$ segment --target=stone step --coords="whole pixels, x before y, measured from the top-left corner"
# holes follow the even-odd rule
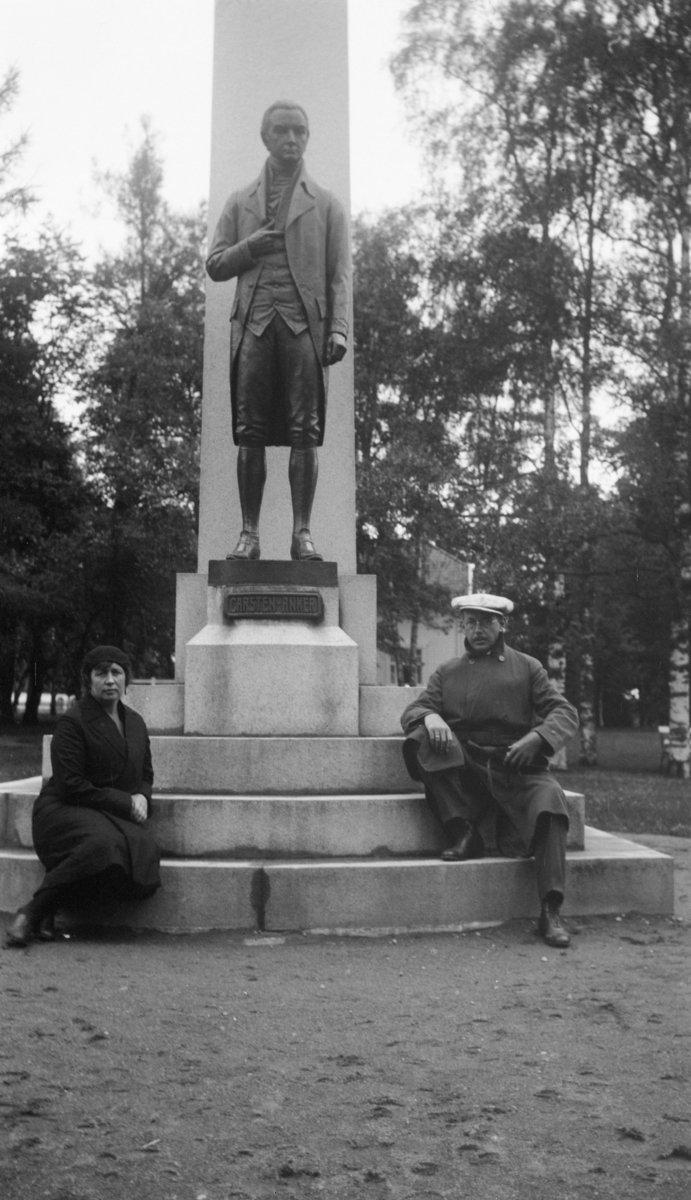
[[[438,854],[445,841],[422,793],[308,796],[241,796],[170,794],[154,794],[152,805],[152,830],[164,853],[193,857],[214,856],[241,858],[269,857],[274,858],[381,857]],[[33,781],[33,794],[20,786],[27,781],[0,785],[0,845],[31,847],[31,810],[41,782],[40,777]],[[566,792],[570,820],[568,847],[582,850],[585,809],[583,796]]]
[[[328,795],[417,792],[420,788],[408,775],[402,757],[402,737],[259,737],[152,737],[152,753],[157,790],[162,792],[252,795]]]
[[[133,679],[127,690],[126,703],[143,717],[150,734],[183,734],[185,729],[185,684],[173,679]],[[410,702],[420,696],[424,688],[405,688],[376,684],[362,684],[360,688],[359,721],[360,738],[401,737],[401,715]],[[362,656],[362,647],[358,649]]]
[[[180,680],[133,680],[128,687],[125,703],[140,713],[151,735],[183,735],[184,728],[185,684]],[[401,715],[409,703],[423,692],[423,687],[404,687],[370,684],[359,686],[359,735],[364,737],[377,736],[401,736]],[[362,660],[364,648],[361,644],[358,648]],[[361,580],[369,577],[354,577]],[[376,663],[373,671],[376,678]]]
[[[150,902],[123,907],[101,923],[174,932],[191,932],[206,929],[327,932],[338,933],[453,930],[535,916],[537,909],[533,863],[528,860],[492,858],[448,865],[435,858],[394,860],[269,861],[163,860],[163,888]],[[672,857],[586,826],[585,850],[567,853],[567,898],[563,909],[566,916],[636,912],[672,915],[674,903]],[[31,851],[20,849],[0,849],[0,912],[12,912],[27,900],[42,878],[42,868]]]
[[[160,792],[175,794],[272,795],[343,795],[419,793],[420,784],[409,776],[402,757],[403,736],[311,737],[236,737],[163,734],[150,736],[156,788]],[[51,775],[50,749],[51,735],[43,738],[42,770],[45,778]]]
[[[409,777],[402,758],[402,737],[240,737],[173,735],[157,735],[150,738],[157,791],[171,793],[245,795],[332,795],[378,793],[407,793],[419,791],[419,785]],[[50,735],[43,740],[43,775],[50,776]]]

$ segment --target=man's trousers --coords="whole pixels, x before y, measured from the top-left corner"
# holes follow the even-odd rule
[[[473,761],[464,746],[466,765],[448,770],[426,771],[418,761],[419,776],[424,785],[426,795],[436,815],[444,826],[453,828],[452,822],[462,820],[482,829],[495,815],[497,848],[501,854],[510,857],[535,856],[538,893],[541,903],[550,892],[558,892],[563,898],[565,887],[565,861],[568,818],[561,787],[548,770],[521,771]]]

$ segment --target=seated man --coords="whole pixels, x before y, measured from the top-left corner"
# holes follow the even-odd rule
[[[505,645],[506,616],[514,609],[512,601],[485,593],[454,598],[451,605],[460,608],[466,654],[445,664],[432,674],[425,692],[407,707],[401,719],[405,734],[404,755],[410,775],[424,783],[426,793],[451,842],[441,857],[448,861],[481,857],[485,848],[477,825],[492,811],[496,812],[498,849],[507,856],[534,856],[541,911],[537,929],[549,945],[564,948],[571,941],[559,916],[565,888],[565,856],[568,819],[563,790],[548,768],[548,760],[578,728],[577,712],[557,690],[538,661]]]

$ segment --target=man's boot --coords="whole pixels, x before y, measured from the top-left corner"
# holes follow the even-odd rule
[[[464,820],[457,818],[445,823],[444,828],[451,841],[449,847],[442,852],[441,857],[442,861],[465,861],[484,857],[484,845],[481,836],[475,826]]]
[[[557,892],[549,892],[542,902],[540,916],[538,920],[538,932],[547,944],[556,948],[567,948],[570,943],[570,936],[562,924],[560,916],[560,910],[562,898]]]
[[[313,501],[318,477],[318,453],[316,448],[302,449],[292,447],[289,464],[289,475],[294,521],[291,545],[291,558],[299,561],[322,560],[323,556],[316,551],[312,540],[309,526]]]
[[[240,537],[234,550],[227,555],[227,559],[253,560],[260,558],[259,530],[259,521],[266,477],[266,456],[264,447],[241,447],[238,452],[237,467],[238,486],[243,524]]]

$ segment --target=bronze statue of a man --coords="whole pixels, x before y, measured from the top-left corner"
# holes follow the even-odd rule
[[[230,376],[234,442],[238,447],[237,473],[243,525],[240,538],[229,559],[259,559],[259,520],[266,473],[266,445],[285,445],[290,447],[289,475],[293,512],[292,559],[320,559],[310,534],[310,519],[318,472],[318,447],[323,444],[329,366],[341,360],[346,353],[350,275],[346,215],[335,195],[316,184],[307,173],[302,159],[309,137],[309,122],[304,110],[294,102],[280,101],[272,104],[263,117],[260,136],[270,154],[257,181],[230,196],[221,213],[206,266],[213,281],[238,280],[231,316]]]

